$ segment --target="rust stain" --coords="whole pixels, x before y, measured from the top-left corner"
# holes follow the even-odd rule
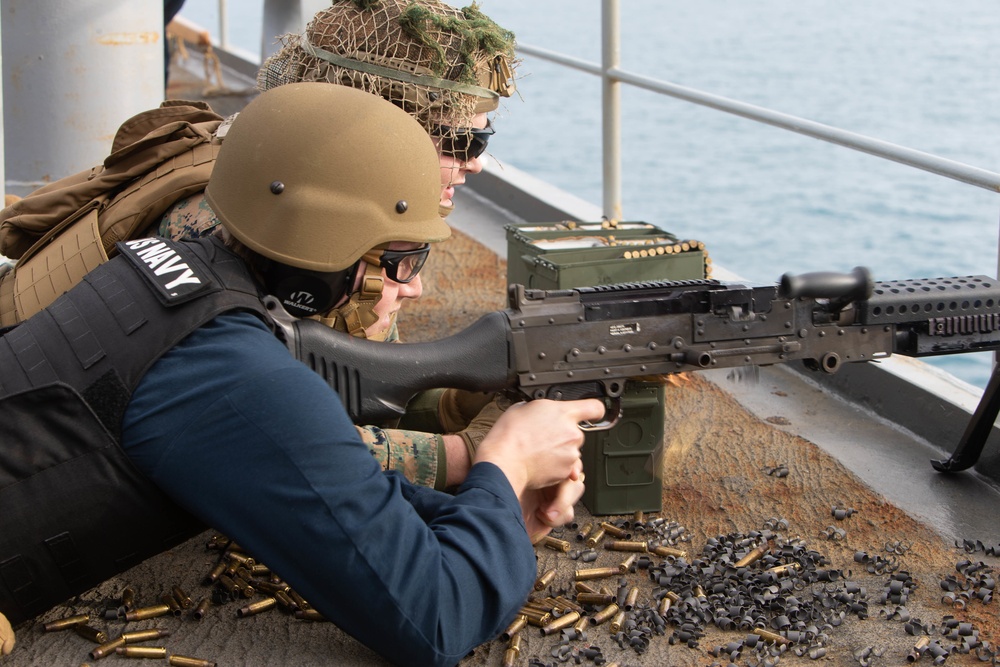
[[[156,44],[160,39],[160,33],[156,31],[146,31],[142,32],[133,32],[111,33],[97,37],[98,43],[111,46],[130,46],[138,44]]]

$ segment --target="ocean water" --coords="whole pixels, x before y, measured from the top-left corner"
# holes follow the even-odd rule
[[[623,218],[649,221],[682,237],[705,241],[714,262],[754,282],[771,283],[784,273],[869,267],[877,280],[979,274],[996,275],[1000,197],[995,193],[724,113],[625,86],[622,92]],[[847,0],[810,2],[723,0],[701,3],[666,0],[621,0],[622,69],[861,133],[989,170],[1000,171],[1000,88],[995,63],[1000,7],[994,0],[886,0],[876,3]],[[595,204],[601,204],[600,82],[596,77],[527,57],[518,69],[518,94],[502,105],[490,151],[498,163],[514,165]],[[599,63],[601,4],[596,0],[480,0],[480,8],[527,43]],[[229,0],[230,39],[241,48],[258,50],[262,0]],[[930,360],[962,379],[982,388],[989,377],[991,354],[982,353]],[[182,14],[207,26],[214,26],[215,0],[188,0]]]

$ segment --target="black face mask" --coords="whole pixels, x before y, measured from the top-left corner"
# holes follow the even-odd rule
[[[266,292],[277,298],[288,313],[294,317],[302,318],[326,313],[346,294],[355,274],[357,264],[346,270],[335,272],[325,272],[303,269],[272,261],[264,274],[264,285]]]

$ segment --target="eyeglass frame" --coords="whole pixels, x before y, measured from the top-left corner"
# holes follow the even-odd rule
[[[377,248],[370,250],[363,255],[361,259],[367,263],[378,266],[384,270],[387,278],[397,283],[404,284],[412,282],[423,268],[430,250],[430,243],[425,243],[419,247],[409,250],[392,250],[384,248]],[[402,261],[409,257],[421,255],[422,258],[409,276],[404,279],[399,278],[399,267]]]
[[[487,151],[489,139],[496,131],[490,119],[484,128],[454,128],[450,126],[442,125],[436,126],[432,131],[432,136],[439,138],[438,149],[441,153],[466,162],[479,157]],[[463,149],[458,149],[454,146],[454,142],[462,137],[467,143]]]

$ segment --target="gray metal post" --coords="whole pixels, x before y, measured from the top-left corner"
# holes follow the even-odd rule
[[[608,75],[609,71],[618,69],[620,62],[620,37],[619,4],[618,0],[602,0],[602,99],[603,183],[603,213],[606,218],[620,221],[622,216],[621,139],[621,124],[620,81]]]
[[[330,0],[264,0],[262,32],[261,39],[261,63],[280,48],[276,38],[287,33],[301,33],[316,12],[330,5]]]
[[[99,0],[1,0],[4,34],[2,46],[6,192],[23,195],[46,183],[97,164],[109,153],[115,132],[122,122],[135,113],[158,106],[164,97],[163,12],[161,0],[132,0],[124,3]]]

